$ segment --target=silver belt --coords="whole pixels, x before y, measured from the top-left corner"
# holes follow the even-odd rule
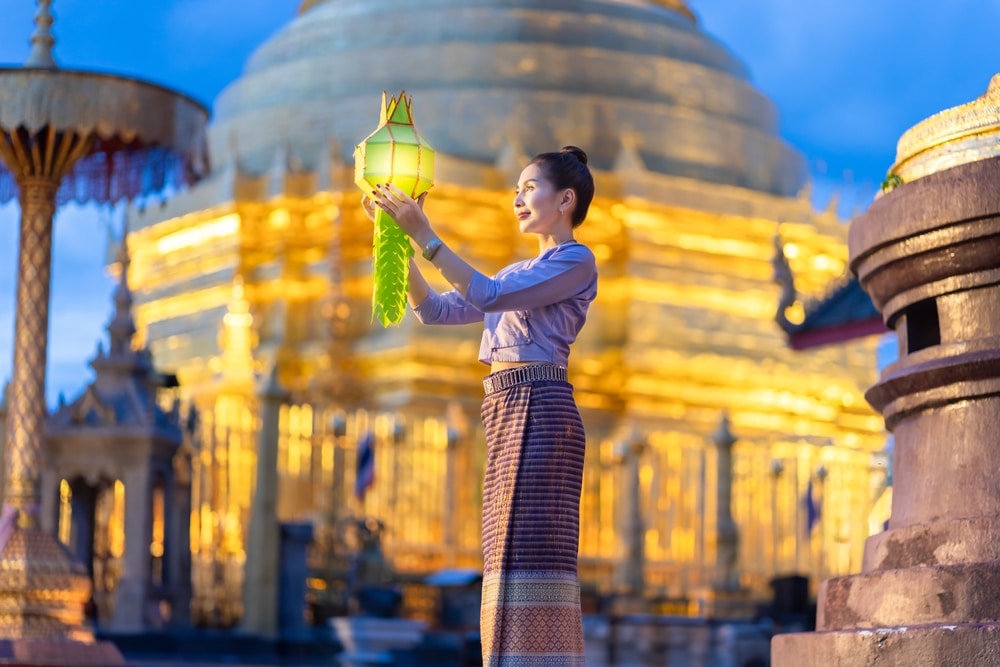
[[[538,381],[559,381],[566,382],[568,379],[567,368],[545,363],[515,367],[495,372],[485,377],[483,381],[484,389],[487,395],[518,385]]]

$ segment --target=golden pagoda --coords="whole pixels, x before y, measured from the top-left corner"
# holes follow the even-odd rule
[[[253,52],[242,75],[217,98],[210,136],[213,176],[162,205],[128,212],[137,327],[160,369],[177,374],[184,398],[199,408],[203,432],[194,467],[192,533],[196,619],[231,624],[240,616],[239,596],[255,464],[257,382],[273,367],[292,398],[280,413],[279,518],[315,521],[319,543],[336,552],[344,517],[367,516],[384,522],[383,547],[398,576],[407,582],[443,567],[479,567],[479,503],[484,455],[478,412],[485,369],[477,361],[478,327],[422,327],[410,316],[387,330],[371,320],[371,229],[353,182],[351,150],[369,131],[382,91],[407,90],[423,133],[437,150],[436,183],[425,207],[447,245],[487,273],[535,252],[510,215],[514,182],[528,155],[572,143],[589,151],[598,194],[579,236],[599,258],[599,296],[571,356],[570,373],[590,438],[582,501],[580,563],[585,594],[637,589],[662,608],[699,614],[706,591],[718,582],[722,550],[719,499],[730,497],[739,540],[734,562],[737,585],[752,598],[766,600],[771,577],[796,572],[818,579],[857,568],[880,473],[873,463],[884,442],[882,423],[861,394],[876,378],[873,341],[799,352],[790,350],[775,315],[795,321],[807,300],[846,272],[846,226],[834,211],[814,211],[803,157],[778,136],[776,108],[751,85],[745,65],[707,34],[684,2],[595,0],[572,10],[556,0],[412,3],[308,0],[294,19]],[[376,451],[376,481],[361,500],[353,494],[356,442],[371,431]],[[797,289],[783,298],[775,267],[793,272]],[[733,442],[731,476],[719,464],[721,443]],[[823,512],[811,526],[804,499],[808,490]],[[727,424],[733,438],[713,439],[720,424]]]

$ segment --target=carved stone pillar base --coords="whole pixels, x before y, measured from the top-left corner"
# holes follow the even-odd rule
[[[865,397],[882,415],[895,437],[893,505],[888,531],[868,538],[861,573],[827,580],[819,586],[816,633],[777,635],[772,642],[772,664],[779,667],[970,665],[1000,667],[1000,518],[1000,485],[996,473],[1000,409],[1000,222],[1000,157],[958,165],[900,186],[879,199],[853,223],[850,235],[852,268],[899,339],[899,360],[887,367]]]
[[[868,630],[832,631],[779,635],[772,642],[772,664],[800,667],[864,666],[875,665],[882,667],[914,667],[920,665],[974,665],[978,667],[995,667],[1000,664],[997,648],[1000,644],[1000,624],[994,623],[973,624],[955,625],[934,624],[927,626],[884,628]]]
[[[81,641],[93,641],[92,633],[84,627],[84,605],[90,599],[91,584],[83,566],[74,562],[67,549],[50,534],[39,529],[18,529],[14,530],[0,556],[0,636],[7,638],[66,639]]]
[[[91,583],[83,566],[74,562],[68,550],[49,533],[43,530],[18,528],[13,531],[0,556],[0,638],[0,665],[26,664],[59,666],[80,665],[124,665],[125,661],[115,646],[106,642],[95,642],[92,632],[85,626],[84,606],[91,594]]]

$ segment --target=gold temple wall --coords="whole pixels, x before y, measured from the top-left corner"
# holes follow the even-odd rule
[[[764,600],[773,574],[805,573],[814,581],[847,571],[859,561],[880,472],[871,463],[884,441],[881,421],[868,407],[861,392],[875,377],[874,341],[793,353],[774,319],[780,289],[773,281],[774,236],[780,234],[803,300],[817,296],[844,272],[846,227],[830,214],[813,212],[808,202],[688,182],[638,182],[632,195],[610,174],[599,174],[599,196],[578,236],[593,248],[600,264],[599,296],[572,355],[571,375],[589,435],[581,523],[581,576],[585,589],[598,593],[624,580],[629,479],[617,453],[622,431],[634,427],[648,442],[639,468],[640,502],[644,524],[644,574],[650,596],[675,600],[694,596],[715,577],[715,450],[709,438],[725,410],[738,441],[734,451],[733,513],[740,530],[739,581]],[[385,550],[399,572],[414,576],[442,567],[478,565],[480,493],[484,455],[478,411],[484,370],[476,361],[479,327],[421,327],[408,316],[401,326],[385,330],[370,324],[370,226],[343,176],[329,193],[262,196],[262,181],[246,177],[231,203],[174,216],[170,204],[154,218],[134,214],[130,242],[137,323],[160,368],[178,373],[182,394],[204,414],[202,443],[194,473],[195,507],[192,523],[197,617],[210,624],[231,624],[237,617],[256,448],[255,377],[276,362],[294,403],[282,409],[279,498],[281,519],[316,521],[319,536],[332,518],[364,512],[386,523]],[[510,190],[444,182],[426,205],[444,241],[487,273],[535,250],[509,220]],[[376,434],[377,479],[362,508],[352,498],[357,435],[371,424]],[[825,496],[823,521],[809,534],[802,500],[810,478]],[[657,202],[687,200],[695,192],[712,206],[692,207]],[[334,415],[343,415],[346,432],[333,435]],[[473,173],[476,182],[506,179]],[[433,285],[444,287],[436,273],[428,272]]]

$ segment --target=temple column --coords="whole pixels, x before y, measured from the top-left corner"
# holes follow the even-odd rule
[[[733,593],[739,589],[739,573],[738,569],[739,551],[739,538],[738,529],[732,515],[733,460],[732,449],[737,440],[730,430],[730,422],[727,414],[723,413],[717,428],[711,438],[717,452],[716,545],[716,573],[714,586],[716,593]]]
[[[277,515],[278,481],[278,447],[280,407],[288,397],[278,384],[276,367],[260,395],[261,423],[258,436],[256,481],[251,506],[251,514],[246,545],[246,562],[244,578],[242,629],[246,632],[267,637],[277,636],[279,628],[279,566],[281,533]]]
[[[646,440],[633,424],[625,429],[624,434],[618,443],[616,455],[622,472],[625,491],[619,517],[620,525],[619,534],[623,536],[624,555],[616,577],[618,585],[631,596],[642,598],[645,594],[645,523],[643,517],[641,497],[641,459],[648,446]]]
[[[143,632],[146,628],[146,611],[151,570],[150,544],[152,537],[152,516],[150,485],[150,470],[147,462],[126,468],[123,478],[125,490],[125,548],[122,575],[118,583],[112,629],[117,632]]]
[[[43,469],[41,476],[41,485],[40,526],[43,531],[54,535],[58,535],[60,503],[60,486],[61,478],[57,470]]]
[[[191,463],[188,456],[180,454],[184,460],[175,462],[170,508],[167,552],[170,586],[173,591],[170,623],[176,627],[185,627],[191,624],[192,582],[191,546],[190,539],[190,519],[192,510],[191,487]]]
[[[21,209],[13,368],[6,428],[4,501],[17,511],[17,529],[0,548],[0,569],[29,572],[28,578],[13,578],[0,594],[11,601],[0,614],[0,636],[13,639],[40,639],[63,638],[92,640],[92,635],[84,626],[84,604],[90,596],[91,585],[82,567],[70,561],[54,535],[40,528],[42,444],[48,414],[45,397],[53,220],[55,213],[59,176],[21,174],[18,182]]]
[[[9,383],[5,383],[0,397],[0,465],[0,471],[3,471],[0,475],[0,502],[4,497],[4,491],[6,472],[5,458],[7,449],[7,434],[9,406]]]
[[[56,208],[55,198],[59,180],[39,177],[21,179],[18,183],[21,193],[21,217],[14,343],[13,377],[11,382],[6,459],[5,501],[19,510],[18,527],[32,529],[40,527],[40,486],[42,443],[47,415],[45,388],[49,315],[53,220]]]

